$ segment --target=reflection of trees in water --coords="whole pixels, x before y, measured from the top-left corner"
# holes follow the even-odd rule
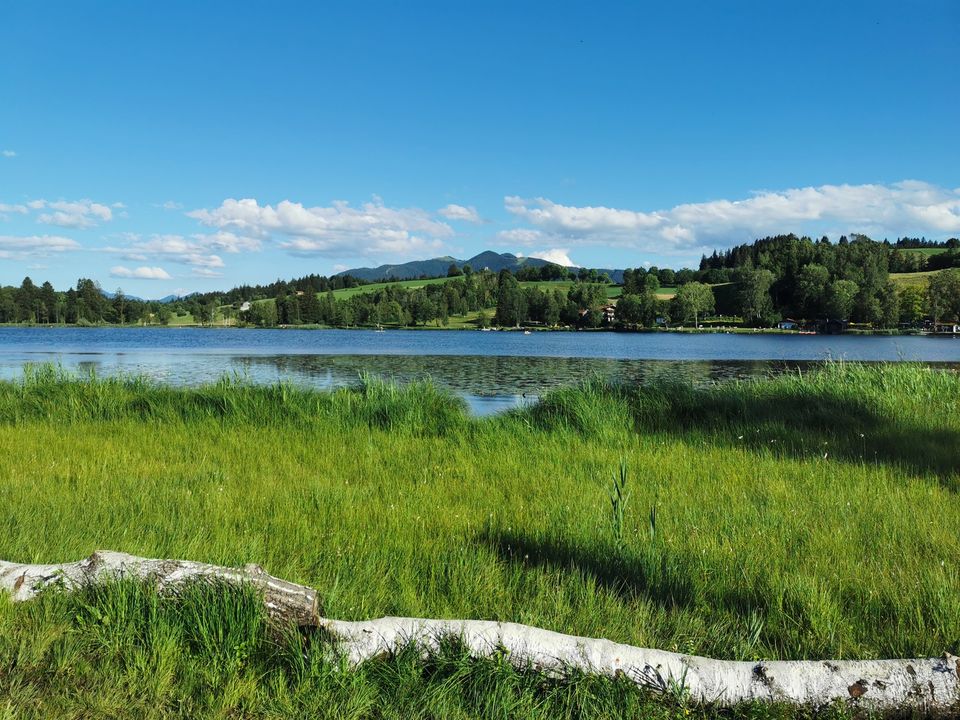
[[[235,357],[233,363],[254,382],[265,375],[274,380],[278,375],[295,382],[325,388],[356,384],[363,372],[401,382],[428,378],[457,392],[475,395],[536,394],[558,386],[575,384],[593,377],[626,384],[641,384],[667,380],[687,382],[696,384],[761,376],[810,367],[817,364],[808,362],[742,361],[678,361],[496,356],[404,355],[381,356],[359,355],[279,355]]]

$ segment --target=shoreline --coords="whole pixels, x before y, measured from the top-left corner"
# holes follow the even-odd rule
[[[821,333],[773,328],[720,327],[714,328],[646,328],[630,329],[622,328],[520,327],[509,328],[493,327],[489,328],[445,327],[422,326],[418,327],[391,327],[378,329],[372,326],[282,325],[268,327],[225,325],[201,325],[193,324],[171,325],[123,325],[106,323],[92,325],[0,323],[0,329],[66,329],[89,330],[103,329],[222,330],[295,330],[318,331],[330,330],[388,332],[434,332],[438,331],[457,332],[557,333],[683,334],[694,335],[729,334],[833,337],[846,335],[855,336],[887,336],[958,337],[958,334],[925,332],[920,330],[872,329],[853,329],[838,333]]]

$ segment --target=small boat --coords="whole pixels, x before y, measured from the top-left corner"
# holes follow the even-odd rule
[[[531,331],[527,330],[525,330],[523,334],[526,335],[531,335]]]

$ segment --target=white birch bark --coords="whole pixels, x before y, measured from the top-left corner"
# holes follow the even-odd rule
[[[22,564],[0,561],[0,589],[9,592],[14,601],[30,600],[46,587],[59,586],[67,590],[128,577],[155,582],[161,590],[174,590],[188,582],[216,580],[231,583],[251,583],[263,593],[268,613],[278,620],[323,628],[351,665],[387,655],[412,642],[427,652],[436,649],[444,638],[457,637],[473,657],[487,657],[503,654],[514,664],[559,676],[572,671],[625,678],[651,690],[683,696],[694,702],[728,706],[750,701],[786,703],[817,708],[840,700],[848,705],[887,714],[919,712],[944,716],[960,715],[960,657],[946,654],[938,658],[876,660],[728,661],[623,645],[606,640],[572,636],[519,624],[472,620],[441,620],[391,617],[357,622],[321,618],[317,611],[317,595],[313,589],[275,578],[254,565],[234,569],[187,561],[143,558],[102,550],[79,562],[50,565]]]

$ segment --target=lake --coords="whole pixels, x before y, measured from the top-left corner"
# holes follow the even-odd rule
[[[0,327],[0,379],[18,379],[27,363],[57,363],[69,370],[100,375],[135,374],[170,384],[195,385],[213,381],[225,374],[236,374],[258,383],[284,381],[324,389],[354,384],[364,372],[402,381],[427,377],[465,397],[476,414],[488,414],[529,401],[548,389],[597,375],[617,382],[642,383],[666,377],[699,383],[751,377],[805,367],[830,359],[865,361],[915,361],[960,367],[960,339],[907,336],[812,336],[769,334],[705,334],[577,332],[490,332],[451,330],[256,330],[252,329]]]

